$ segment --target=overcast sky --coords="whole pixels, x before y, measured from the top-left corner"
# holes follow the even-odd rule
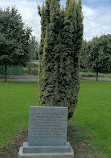
[[[111,0],[82,0],[83,11],[84,19],[84,39],[89,40],[90,40],[95,36],[99,36],[103,34],[111,34]],[[37,11],[37,1],[41,6],[43,2],[43,0],[0,0],[0,7],[4,9],[5,8],[8,6],[13,6],[15,5],[18,9],[19,13],[21,13],[23,21],[24,21],[27,26],[32,28],[33,32],[33,35],[35,35],[37,40],[40,41],[41,28],[40,23],[40,18]],[[65,1],[67,0],[61,0],[61,5],[65,5]]]

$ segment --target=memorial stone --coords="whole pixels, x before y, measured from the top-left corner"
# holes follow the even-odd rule
[[[28,138],[28,142],[24,142],[23,145],[24,146],[20,148],[19,154],[19,158],[35,158],[47,158],[51,156],[53,158],[58,158],[62,156],[65,158],[65,156],[68,158],[72,158],[74,157],[74,153],[70,145],[67,141],[67,121],[68,111],[67,107],[32,107],[34,106],[30,107],[29,122]]]

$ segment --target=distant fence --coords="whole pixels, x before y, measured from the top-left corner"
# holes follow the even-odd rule
[[[7,75],[22,75],[23,73],[23,67],[21,66],[13,66],[9,67],[8,65],[7,70]],[[4,75],[5,71],[5,67],[4,66],[0,66],[0,75]]]

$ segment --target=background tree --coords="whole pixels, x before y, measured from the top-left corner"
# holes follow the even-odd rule
[[[83,29],[83,25],[82,20],[83,22],[82,11],[81,2],[80,0],[77,2],[74,0],[67,1],[65,10],[64,8],[60,9],[60,1],[58,0],[46,0],[45,5],[43,4],[42,8],[38,7],[39,9],[39,13],[41,17],[42,32],[41,37],[41,41],[39,49],[39,58],[40,62],[39,77],[40,96],[40,100],[39,104],[43,106],[67,106],[69,110],[69,112],[68,117],[71,118],[73,114],[75,107],[77,103],[77,100],[79,88],[79,64],[80,52],[82,41]]]
[[[11,66],[22,65],[24,66],[29,59],[30,57],[29,46],[29,42],[31,31],[29,28],[25,27],[24,23],[22,21],[21,15],[20,15],[15,7],[11,8],[13,9],[8,8],[5,10],[0,9],[0,65],[6,66],[5,67],[5,82],[7,79],[7,66]]]
[[[111,72],[111,35],[104,35],[98,38],[97,37],[95,38],[90,42],[89,43],[90,47],[89,48],[89,56],[88,61],[89,65],[96,73],[96,82],[98,79],[98,73],[107,73]]]
[[[89,49],[90,45],[89,47],[89,42],[88,42],[84,40],[83,39],[82,46],[80,54],[80,68],[83,69],[88,69],[89,68],[88,64],[89,65],[88,61],[89,55],[89,51],[90,47]]]
[[[111,35],[104,35],[100,37],[96,37],[92,39],[93,40],[86,42],[87,41],[83,41],[81,52],[80,58],[81,62],[81,68],[88,69],[89,69],[94,72],[96,73],[96,80],[98,80],[98,73],[107,73],[111,72]]]
[[[39,45],[35,38],[35,36],[31,36],[30,43],[29,41],[30,47],[30,51],[31,59],[34,60],[38,60],[38,47]]]

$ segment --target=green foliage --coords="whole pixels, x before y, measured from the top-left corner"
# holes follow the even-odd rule
[[[40,105],[51,106],[58,106],[55,104],[59,104],[57,103],[58,91],[58,80],[57,78],[59,73],[58,70],[59,62],[58,64],[59,57],[59,53],[61,53],[57,50],[59,50],[57,47],[58,40],[59,26],[59,11],[60,13],[59,3],[56,1],[52,1],[50,5],[50,22],[49,27],[47,27],[46,31],[46,35],[45,35],[43,51],[42,66],[40,89]],[[55,20],[56,18],[56,22]],[[58,26],[58,30],[57,28]]]
[[[29,28],[25,27],[24,22],[23,24],[22,19],[16,8],[13,7],[12,9],[8,8],[5,10],[0,9],[0,45],[0,65],[6,66],[5,67],[5,74],[6,76],[7,66],[15,65],[13,66],[20,65],[25,65],[27,61],[28,61],[30,57],[29,46],[29,42],[31,31]]]
[[[83,44],[81,52],[81,64],[83,68],[89,68],[93,70],[95,73],[96,71],[96,80],[98,80],[98,73],[107,73],[111,72],[111,35],[104,35],[100,37],[96,37],[92,39],[93,40],[88,42],[84,41],[83,40]]]
[[[102,73],[100,72],[111,72],[111,35],[105,35],[103,36],[99,37],[101,38],[95,38],[91,41],[90,46],[89,60],[89,64],[93,69],[94,71],[98,73],[98,72]]]
[[[82,42],[82,48],[80,54],[80,65],[81,69],[86,69],[86,71],[89,67],[88,64],[89,50],[89,42],[88,42],[84,40]]]
[[[26,66],[26,67],[23,68],[23,73],[25,74],[38,75],[38,65],[35,64],[31,62],[28,62]]]
[[[30,55],[32,60],[38,60],[38,45],[39,45],[35,38],[35,36],[32,36],[29,43],[30,47]]]
[[[77,2],[74,0],[67,1],[65,10],[64,8],[60,9],[60,1],[58,0],[46,0],[45,5],[43,4],[42,8],[41,9],[38,5],[39,13],[40,17],[41,15],[41,22],[42,28],[41,41],[39,49],[39,62],[40,60],[39,69],[39,78],[40,96],[40,100],[39,104],[42,106],[67,106],[69,110],[69,118],[71,118],[73,114],[75,107],[77,103],[77,98],[79,90],[79,59],[82,40],[83,30],[83,22],[82,24],[83,19],[82,14],[81,2],[80,0]]]

